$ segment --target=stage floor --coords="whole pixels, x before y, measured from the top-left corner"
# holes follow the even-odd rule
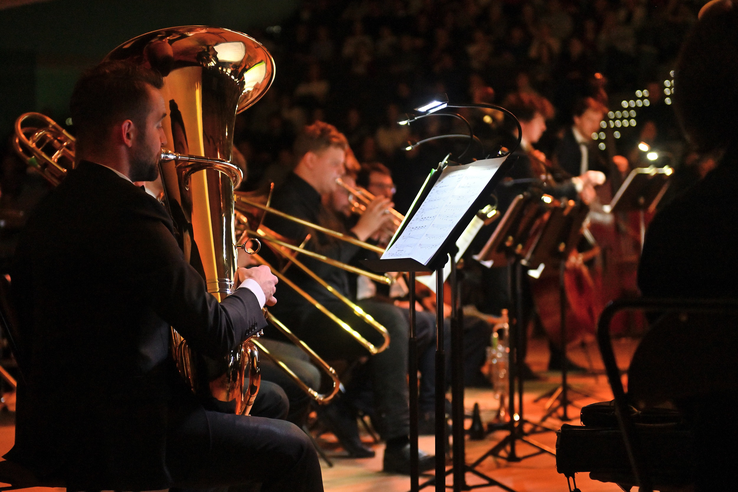
[[[518,462],[511,462],[502,457],[488,456],[472,469],[518,492],[569,491],[566,478],[556,471],[555,457],[547,453],[539,453],[539,449],[517,439],[516,456],[525,458]],[[370,459],[348,459],[328,434],[320,443],[335,466],[330,467],[323,463],[325,491],[338,492],[366,492],[380,490],[384,492],[405,492],[410,490],[410,477],[382,473],[383,444],[374,444],[377,457]],[[569,386],[576,391],[568,394],[573,403],[567,407],[568,424],[578,424],[580,407],[593,402],[611,400],[612,396],[595,343],[591,342],[584,347],[578,346],[570,350],[570,359],[586,368],[590,360],[593,371],[589,374],[568,374]],[[527,363],[542,379],[538,381],[525,381],[524,388],[523,419],[537,424],[547,412],[547,397],[536,401],[541,395],[560,386],[562,374],[555,372],[546,372],[548,353],[545,340],[535,339],[529,342]],[[496,417],[499,405],[490,389],[466,388],[464,399],[465,414],[470,417],[475,403],[479,404],[482,421],[486,425]],[[473,441],[468,438],[464,441],[467,466],[474,463],[508,435],[508,430],[499,430],[487,434],[483,440]],[[606,483],[590,480],[588,474],[576,474],[577,486],[584,492],[622,491],[615,483]],[[615,340],[615,349],[620,367],[627,367],[637,341],[629,338]],[[467,486],[487,490],[505,490],[497,485],[484,485],[490,482],[467,470],[464,480]],[[549,449],[555,449],[556,435],[552,430],[528,436]],[[554,429],[561,428],[563,411],[557,411],[544,421],[545,425]],[[434,453],[435,441],[433,436],[420,436],[419,448],[430,453]],[[433,473],[420,476],[421,490],[434,491],[436,486],[427,482]],[[447,467],[446,490],[453,490],[453,479],[449,462]],[[364,443],[371,444],[371,436],[364,435]],[[465,418],[465,429],[469,428],[471,419]],[[505,447],[501,455],[508,456],[509,447]]]
[[[318,438],[319,444],[332,462],[332,467],[321,459],[325,490],[331,492],[366,492],[370,491],[401,492],[410,491],[410,477],[382,473],[382,459],[384,444],[373,444],[368,433],[361,438],[376,450],[376,457],[369,459],[348,459],[329,433]],[[513,463],[502,457],[487,456],[474,470],[518,492],[569,491],[566,478],[556,472],[555,456],[545,453],[535,454],[540,450],[522,441],[516,440],[516,455],[524,459]],[[595,344],[592,342],[584,346],[577,346],[570,350],[570,359],[586,368],[591,363],[592,373],[569,374],[568,381],[573,391],[569,393],[572,404],[567,406],[568,424],[579,424],[579,407],[592,402],[613,399]],[[529,344],[527,363],[542,379],[524,383],[523,419],[538,423],[546,413],[547,398],[536,400],[539,396],[560,385],[561,375],[556,372],[546,372],[548,353],[545,340],[533,339]],[[475,402],[479,404],[482,421],[485,425],[493,420],[500,406],[490,389],[466,388],[464,399],[465,415],[471,415]],[[486,435],[484,439],[473,441],[467,438],[465,442],[466,462],[469,466],[486,453],[508,434],[508,430],[497,430]],[[13,397],[6,394],[7,408],[0,412],[0,453],[4,454],[12,445],[14,437]],[[616,491],[621,490],[617,485],[589,480],[588,474],[577,474],[577,485],[583,492]],[[637,341],[631,338],[622,338],[615,341],[619,365],[626,368]],[[491,490],[504,490],[496,485],[483,485],[489,482],[468,470],[465,476],[466,486]],[[534,434],[530,438],[551,449],[555,449],[556,435],[553,430]],[[419,447],[428,453],[434,453],[434,436],[420,436]],[[553,429],[560,429],[562,412],[557,411],[543,422]],[[421,490],[434,491],[436,486],[424,483],[433,475],[421,475]],[[447,490],[452,490],[453,481],[450,471],[446,478]],[[509,448],[505,447],[502,454],[507,457]],[[464,426],[468,428],[471,421],[467,418]]]

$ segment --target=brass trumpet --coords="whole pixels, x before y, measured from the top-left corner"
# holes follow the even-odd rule
[[[363,214],[367,207],[376,197],[376,196],[364,188],[360,187],[355,188],[345,183],[341,178],[337,178],[335,182],[349,193],[348,199],[354,211],[359,214]],[[398,228],[404,219],[404,215],[394,209],[389,209],[388,211],[392,216],[393,222]]]

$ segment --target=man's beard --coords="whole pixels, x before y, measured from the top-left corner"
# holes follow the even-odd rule
[[[137,139],[135,146],[135,151],[132,155],[130,163],[130,179],[135,182],[155,181],[159,174],[159,170],[158,166],[160,157],[160,151],[153,155],[146,145],[147,135],[141,135]]]

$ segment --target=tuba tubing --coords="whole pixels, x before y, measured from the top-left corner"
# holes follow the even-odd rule
[[[238,166],[228,161],[221,159],[211,158],[175,153],[165,149],[162,149],[160,160],[169,161],[175,161],[177,169],[184,171],[184,180],[187,184],[190,178],[193,174],[203,170],[212,169],[228,176],[233,184],[234,189],[238,187],[242,181],[243,177],[243,172]]]
[[[272,57],[261,43],[242,33],[222,28],[192,25],[162,29],[143,34],[123,43],[108,54],[105,60],[117,60],[143,66],[159,72],[165,81],[160,91],[167,105],[167,113],[163,123],[166,139],[174,152],[164,151],[160,163],[160,174],[167,208],[178,230],[185,256],[193,265],[200,266],[209,293],[220,300],[232,293],[237,268],[233,210],[233,194],[242,177],[240,169],[231,162],[236,115],[251,106],[265,94],[274,80],[275,69]],[[246,372],[256,350],[247,339],[226,357],[227,368],[224,377],[209,369],[213,362],[189,350],[185,343],[176,352],[188,361],[177,359],[178,365],[188,369],[188,380],[196,393],[227,401],[236,400],[237,413],[245,412],[253,399],[256,380],[246,381]]]

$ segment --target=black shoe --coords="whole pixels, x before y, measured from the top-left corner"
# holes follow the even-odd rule
[[[408,443],[402,446],[387,446],[385,450],[383,461],[383,471],[389,473],[394,473],[406,475],[410,475],[410,444]],[[418,452],[418,462],[419,472],[423,472],[431,470],[435,467],[435,457],[420,450]]]
[[[375,451],[363,443],[359,436],[358,426],[355,417],[349,414],[339,400],[333,403],[318,409],[319,418],[335,436],[348,455],[353,458],[371,458],[375,456]]]
[[[344,440],[338,439],[344,449],[348,452],[349,457],[358,459],[363,458],[371,458],[375,457],[375,451],[371,448],[365,445],[360,439],[356,439]]]

